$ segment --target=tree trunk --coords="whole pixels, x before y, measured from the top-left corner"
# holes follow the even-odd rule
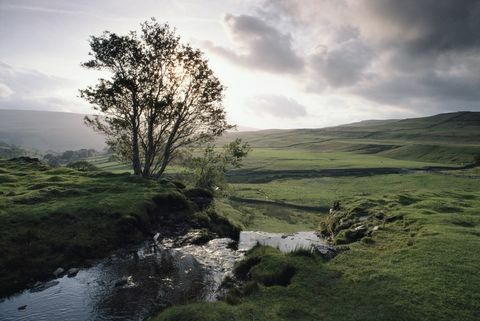
[[[169,153],[165,153],[164,158],[163,158],[161,166],[156,175],[157,178],[160,178],[164,172],[169,162]]]
[[[145,158],[144,156],[145,161],[143,173],[143,176],[147,178],[151,176],[151,167],[155,156],[154,143],[153,132],[154,134],[154,124],[152,123],[155,121],[151,118],[154,116],[151,115],[148,120],[147,139],[147,147],[145,151]]]
[[[135,126],[134,126],[132,133],[132,165],[134,173],[134,174],[138,176],[142,175],[142,171],[141,166],[139,154],[138,130]]]

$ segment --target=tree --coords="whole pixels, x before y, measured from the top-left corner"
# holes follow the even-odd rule
[[[160,176],[181,148],[194,144],[207,143],[231,127],[226,120],[226,114],[222,104],[224,87],[208,66],[208,62],[201,51],[193,48],[189,45],[180,43],[180,39],[167,24],[161,25],[153,19],[142,24],[140,33],[133,31],[123,37],[109,32],[104,32],[100,37],[92,36],[90,42],[92,59],[82,64],[85,68],[109,72],[111,77],[107,79],[101,78],[96,86],[92,86],[80,91],[81,96],[91,103],[100,114],[85,119],[86,123],[106,135],[108,144],[120,159],[131,162],[135,175],[150,176]]]
[[[241,167],[243,159],[247,156],[251,148],[249,144],[244,142],[239,138],[223,146],[222,150],[218,151],[212,144],[207,145],[200,156],[192,157],[189,163],[189,167],[193,170],[194,178],[196,187],[206,188],[212,190],[216,188],[225,185],[225,175],[228,169]]]

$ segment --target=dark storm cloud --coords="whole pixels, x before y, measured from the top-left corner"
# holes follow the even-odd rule
[[[307,90],[322,93],[327,87],[334,91],[339,90],[385,105],[390,105],[415,110],[428,107],[437,112],[460,109],[480,110],[480,0],[387,0],[319,1],[313,0],[297,1],[281,0],[275,1],[267,0],[259,12],[263,15],[279,21],[290,21],[292,25],[303,30],[322,30],[330,35],[331,42],[318,44],[320,49],[306,56],[307,66]]]
[[[228,29],[232,36],[234,41],[241,47],[239,52],[207,43],[207,47],[211,50],[235,63],[251,68],[281,73],[297,73],[303,69],[303,59],[296,54],[293,48],[291,35],[287,33],[283,33],[271,26],[261,19],[253,16],[245,15],[235,16],[228,13],[224,19]]]
[[[372,60],[373,54],[369,47],[365,43],[358,39],[350,39],[330,48],[324,47],[319,50],[308,58],[309,62],[310,78],[309,88],[317,89],[321,90],[324,85],[332,87],[344,87],[353,85],[359,81],[364,77],[364,72]]]
[[[437,52],[477,49],[480,44],[480,1],[476,0],[365,0],[363,3],[371,15],[373,23],[383,32],[384,39],[392,45],[398,44],[413,54],[433,54]]]
[[[388,58],[376,72],[378,77],[354,90],[361,96],[381,103],[401,106],[414,109],[424,108],[428,106],[439,111],[466,109],[480,110],[480,1],[460,0],[405,0],[401,1],[389,0],[365,0],[366,14],[361,20],[368,26],[363,29],[366,37],[371,36],[376,52],[387,53]]]
[[[290,118],[290,119],[302,117],[307,116],[306,107],[302,105],[296,101],[294,99],[279,95],[258,95],[254,97],[249,99],[248,103],[248,108],[255,112],[255,113],[264,114],[278,118]]]

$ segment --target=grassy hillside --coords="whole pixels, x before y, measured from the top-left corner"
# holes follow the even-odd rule
[[[431,162],[437,162],[457,164],[472,162],[474,156],[480,153],[480,112],[459,112],[420,118],[398,120],[376,121],[368,121],[335,127],[320,129],[272,130],[242,133],[230,133],[220,141],[227,141],[237,137],[241,137],[250,142],[254,147],[283,148],[311,151],[344,151],[365,154],[374,154],[391,158]]]
[[[84,125],[83,119],[85,115],[80,114],[44,111],[6,110],[0,110],[0,142],[41,151],[50,151],[61,152],[67,150],[76,150],[84,148],[90,148],[101,150],[105,147],[104,138],[99,134]]]
[[[229,236],[237,230],[226,220],[212,211],[195,217],[198,208],[184,194],[182,190],[172,183],[161,184],[157,181],[143,179],[126,173],[118,174],[93,170],[85,172],[63,167],[52,168],[42,163],[0,160],[0,297],[9,294],[41,279],[51,277],[54,270],[59,267],[68,268],[81,266],[89,259],[103,257],[116,248],[151,237],[159,225],[167,233],[170,226],[179,224],[186,228],[192,226],[209,228],[220,235]]]
[[[224,301],[215,303],[204,303],[170,308],[156,317],[155,321],[275,320],[394,321],[438,320],[477,321],[480,317],[480,275],[476,272],[480,259],[476,253],[480,244],[480,179],[475,168],[462,174],[428,173],[381,175],[357,177],[278,178],[265,183],[233,183],[230,205],[240,212],[240,221],[247,229],[286,232],[318,228],[320,222],[329,221],[328,208],[334,200],[340,200],[343,209],[365,219],[362,223],[369,228],[378,227],[370,236],[347,245],[344,251],[328,262],[315,255],[295,254],[283,254],[272,248],[257,248],[248,254],[249,260],[244,261],[242,275],[248,275],[243,286],[231,290]],[[254,204],[244,200],[263,200]],[[285,271],[294,271],[293,276],[287,275]]]
[[[457,113],[403,121],[397,120],[366,122],[319,130],[268,131],[234,134],[244,138],[256,147],[246,160],[244,168],[229,173],[231,195],[225,204],[246,229],[276,232],[288,232],[317,229],[322,230],[337,219],[337,226],[344,226],[334,235],[333,242],[343,244],[342,251],[330,261],[307,253],[282,254],[277,249],[256,247],[237,268],[237,277],[243,280],[242,286],[232,288],[223,301],[214,303],[201,303],[170,308],[155,317],[154,321],[252,320],[413,321],[421,320],[434,321],[475,321],[480,319],[480,275],[476,272],[480,259],[475,253],[480,245],[480,178],[478,169],[425,171],[402,170],[397,173],[392,169],[416,169],[471,161],[479,151],[478,141],[479,129],[478,114]],[[347,219],[342,221],[327,212],[334,201],[339,201]],[[369,231],[367,236],[356,240],[355,227],[363,226]]]

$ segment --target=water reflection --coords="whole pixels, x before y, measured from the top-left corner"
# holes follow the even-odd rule
[[[210,287],[207,268],[196,260],[192,255],[178,250],[170,249],[161,250],[149,243],[139,248],[124,250],[100,262],[91,268],[81,270],[73,279],[66,276],[57,279],[58,284],[39,292],[26,291],[0,303],[0,320],[8,321],[19,320],[39,321],[92,320],[144,320],[156,312],[173,304],[179,304],[204,299],[208,294]],[[19,311],[19,308],[25,305],[25,309]]]
[[[188,245],[177,247],[174,239],[164,239],[161,243],[147,242],[140,246],[119,251],[90,268],[80,270],[75,277],[62,276],[47,286],[39,287],[35,290],[27,290],[13,297],[0,301],[0,321],[79,321],[90,320],[108,321],[145,320],[153,314],[169,306],[201,300],[215,301],[219,293],[220,286],[226,275],[232,272],[235,263],[242,258],[245,252],[258,244],[273,246],[285,252],[289,252],[300,249],[320,249],[326,245],[314,232],[301,232],[290,234],[255,232],[241,232],[237,251],[231,248],[232,240],[227,238],[214,239],[203,245]]]

